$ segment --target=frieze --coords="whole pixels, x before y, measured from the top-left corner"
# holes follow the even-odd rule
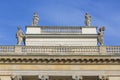
[[[67,65],[66,64],[70,65],[75,64],[73,65],[85,64],[83,65],[91,64],[95,65],[102,64],[110,65],[114,64],[119,65],[120,63],[120,58],[115,56],[114,57],[104,56],[99,57],[95,56],[1,56],[0,59],[0,64],[47,64],[45,65],[52,64],[58,64],[65,65],[63,64]]]

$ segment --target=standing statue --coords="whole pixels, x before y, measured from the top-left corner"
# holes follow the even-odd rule
[[[99,30],[98,35],[98,44],[99,42],[102,47],[104,44],[104,35],[105,27],[101,27]]]
[[[19,26],[18,29],[18,30],[16,34],[17,41],[17,45],[21,45],[22,41],[24,41],[25,40],[25,36],[23,32]]]
[[[37,26],[38,24],[39,18],[37,13],[34,13],[33,19],[32,26]]]
[[[85,15],[85,24],[86,26],[90,26],[91,22],[91,17],[87,12]]]

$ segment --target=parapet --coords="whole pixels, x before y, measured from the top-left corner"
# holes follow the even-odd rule
[[[89,27],[79,26],[27,26],[26,29],[26,41],[25,39],[26,46],[97,46],[97,27],[92,27],[94,26]]]
[[[26,34],[97,34],[97,30],[96,32],[97,27],[95,26],[88,27],[82,26],[26,26]]]

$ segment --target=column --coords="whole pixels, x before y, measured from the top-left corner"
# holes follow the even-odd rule
[[[72,76],[73,80],[83,80],[82,76],[78,75],[74,75]]]
[[[40,80],[49,80],[49,76],[47,75],[39,75],[38,78]]]

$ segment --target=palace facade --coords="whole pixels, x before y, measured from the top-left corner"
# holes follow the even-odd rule
[[[32,26],[26,26],[26,33],[24,34],[23,35],[22,30],[18,32],[16,36],[17,36],[18,44],[15,46],[0,46],[0,80],[120,80],[120,46],[105,46],[104,43],[104,36],[103,38],[104,27],[100,28],[98,32],[97,30],[97,26],[91,26],[89,21],[89,23],[85,22],[87,23],[85,24],[90,26],[38,26],[37,24],[36,17],[38,21],[39,19],[36,13],[33,18],[33,22]],[[21,41],[24,41],[25,45],[21,45]],[[22,32],[23,37],[20,37],[19,33],[21,34]]]

